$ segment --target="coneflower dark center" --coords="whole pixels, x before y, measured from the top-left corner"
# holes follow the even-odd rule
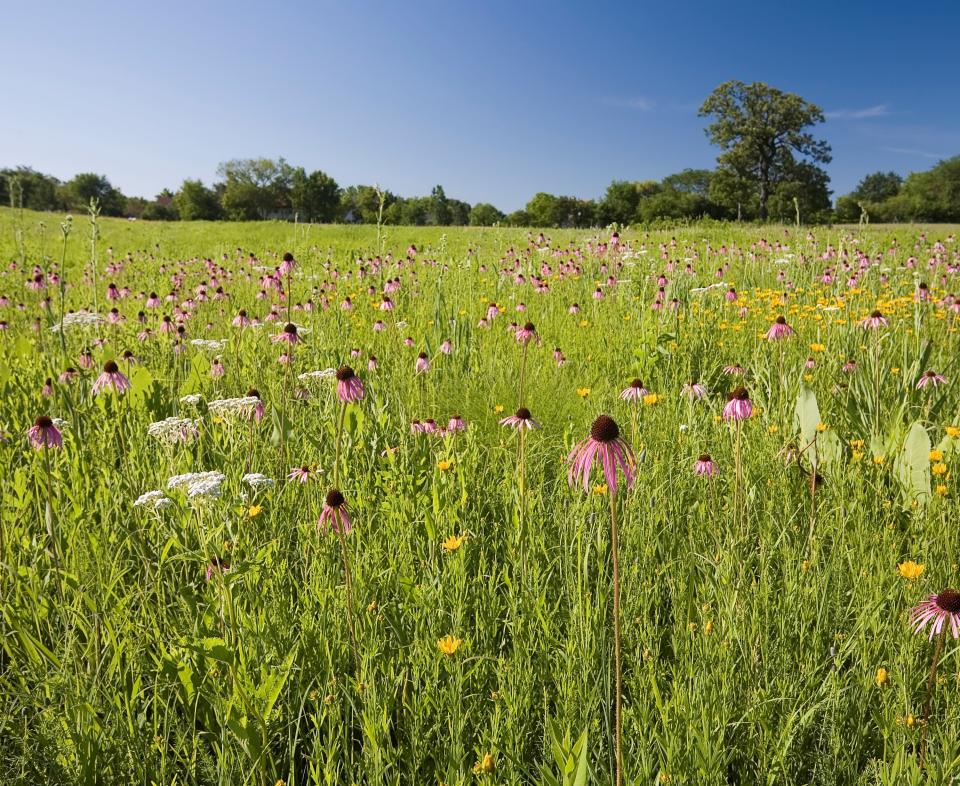
[[[631,385],[632,388],[639,389],[643,387],[643,383],[642,382],[639,378],[636,378],[632,380]]]
[[[327,493],[325,502],[328,507],[336,509],[343,505],[345,501],[343,494],[337,489],[332,489]]]
[[[421,352],[418,354],[418,358],[421,359],[426,360],[428,357],[426,353],[425,352]]]
[[[119,368],[116,363],[112,360],[105,362],[103,369],[104,372],[110,374],[114,374],[118,372]]]
[[[245,309],[241,309],[238,311],[238,315],[242,318],[247,316],[247,313]]]
[[[524,407],[522,407],[517,409],[515,413],[515,417],[524,420],[529,420],[532,416],[530,410]]]
[[[352,367],[345,365],[338,369],[336,373],[336,378],[340,381],[348,381],[355,377],[355,373]]]
[[[535,331],[535,325],[531,322],[526,322],[524,326],[524,330],[526,331],[533,332]]]
[[[292,254],[293,253],[287,252],[283,254],[283,261],[285,262],[289,262],[294,261],[294,258]]]
[[[733,400],[735,399],[743,401],[748,399],[749,397],[748,393],[745,387],[741,386],[734,389],[728,396],[728,400]]]
[[[946,611],[952,613],[956,613],[960,612],[960,593],[956,590],[947,588],[936,595],[936,605]]]
[[[781,325],[785,325],[786,321],[785,317],[781,315],[776,318],[776,323]]]
[[[711,455],[709,454],[701,454],[698,459],[698,461],[706,463],[712,461]]]
[[[35,426],[42,429],[47,429],[53,427],[53,420],[48,416],[44,415],[36,418],[35,422]]]
[[[620,433],[619,428],[614,420],[609,415],[601,415],[595,419],[589,435],[595,440],[606,443],[613,442],[618,438]]]
[[[288,323],[284,328],[284,332],[288,334],[297,335],[297,326],[292,323]]]
[[[247,397],[254,397],[258,399],[261,398],[259,391],[252,388],[247,391]]]
[[[882,312],[879,310],[875,310],[871,312],[871,318],[882,318],[883,316]]]

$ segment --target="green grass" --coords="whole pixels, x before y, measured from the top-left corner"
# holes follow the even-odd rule
[[[922,719],[932,645],[909,630],[908,610],[926,595],[957,583],[957,443],[945,429],[960,422],[955,317],[938,303],[954,286],[957,244],[932,251],[955,227],[804,228],[715,226],[622,235],[635,249],[610,289],[592,245],[607,233],[546,231],[559,255],[532,251],[525,230],[386,228],[382,251],[397,261],[416,243],[417,263],[373,271],[377,228],[242,224],[150,224],[101,219],[96,247],[97,307],[106,314],[106,284],[130,287],[131,296],[116,304],[126,323],[51,333],[60,306],[56,288],[50,313],[24,284],[35,264],[47,271],[61,258],[60,216],[0,211],[3,271],[0,346],[0,609],[0,781],[12,784],[507,784],[540,783],[557,770],[551,726],[588,736],[589,783],[611,784],[611,587],[607,496],[567,487],[565,457],[601,411],[613,415],[641,457],[636,485],[620,495],[624,674],[624,769],[627,783],[893,784],[949,781],[960,767],[957,646],[947,639],[929,718]],[[270,308],[244,276],[250,251],[271,271],[285,250],[294,252],[293,302],[319,301],[339,270],[329,309],[293,313],[306,332],[287,376],[270,339],[287,320],[241,333],[229,323],[240,307],[262,318]],[[301,384],[296,375],[348,362],[358,369],[368,397],[346,409],[340,482],[356,528],[348,538],[359,655],[353,662],[339,539],[316,528],[333,471],[339,410],[330,379]],[[138,342],[138,291],[166,294],[181,267],[185,294],[210,277],[204,257],[233,272],[217,277],[231,299],[196,303],[181,354],[166,335]],[[543,343],[528,350],[524,402],[544,427],[526,436],[525,491],[519,491],[516,436],[497,422],[516,408],[521,349],[506,325],[534,321]],[[217,469],[226,475],[221,499],[193,506],[174,490],[175,504],[156,514],[132,503],[174,474]],[[94,307],[90,223],[76,215],[65,250],[66,310]],[[757,413],[742,426],[743,502],[735,505],[735,433],[718,419],[734,380],[722,368],[742,364]],[[261,424],[223,423],[179,400],[195,392],[205,401],[242,395],[257,387],[267,407]],[[830,286],[820,284],[826,246],[884,256],[852,289],[842,271]],[[101,364],[128,349],[139,359],[128,395],[89,395]],[[200,419],[198,440],[169,449],[147,435],[148,424],[175,414]],[[575,261],[583,275],[548,276],[549,294],[498,273],[512,247],[527,275]],[[808,476],[786,457],[802,432],[818,434],[820,485],[812,503]],[[25,433],[42,413],[67,420],[62,451],[33,451]],[[470,428],[449,439],[410,434],[410,421],[463,415]],[[664,291],[682,307],[652,311],[662,242],[675,265]],[[944,454],[945,475],[932,475],[925,443],[903,445],[914,422]],[[210,378],[211,352],[188,344],[196,339],[225,339],[222,379]],[[617,397],[635,376],[661,399],[634,407]],[[56,380],[87,346],[97,364],[70,385]],[[824,433],[794,413],[803,390],[814,392]],[[783,343],[766,342],[761,336],[781,312],[798,333]],[[393,313],[376,311],[383,279],[401,278]],[[877,306],[891,319],[879,337],[855,324]],[[264,472],[277,486],[253,496],[240,479],[248,471]],[[712,395],[696,405],[679,397],[682,384],[701,379]],[[693,475],[693,462],[708,451],[721,469],[713,480]],[[930,367],[947,376],[949,385],[917,391],[914,383]],[[285,479],[300,464],[326,472],[303,486]],[[724,301],[725,288],[693,293],[720,280],[737,286],[739,303]],[[926,565],[915,582],[897,574],[906,558]],[[489,329],[477,327],[491,300],[504,310]],[[449,634],[463,641],[453,656],[440,653],[436,641]],[[231,571],[205,579],[214,556],[230,560]],[[931,304],[912,302],[917,280],[930,284]],[[427,351],[432,370],[415,376],[414,358]],[[173,308],[167,302],[147,315],[151,328]],[[924,771],[917,764],[923,726],[929,742]],[[452,554],[441,543],[459,533],[467,538]],[[762,237],[789,250],[757,246]],[[370,275],[355,279],[360,258]]]

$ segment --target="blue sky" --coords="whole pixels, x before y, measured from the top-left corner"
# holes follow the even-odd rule
[[[81,170],[105,173],[128,194],[152,195],[191,176],[212,182],[218,162],[233,157],[268,156],[329,172],[342,185],[377,182],[402,195],[423,195],[440,182],[448,195],[471,202],[490,201],[507,211],[521,207],[537,190],[597,198],[612,179],[656,179],[687,167],[711,167],[715,157],[695,110],[714,87],[724,80],[762,81],[805,96],[829,113],[818,133],[833,145],[832,185],[835,195],[849,191],[864,174],[883,169],[908,174],[960,152],[959,70],[950,38],[960,22],[960,7],[952,3],[768,2],[551,2],[532,0],[370,2],[366,0],[279,2],[56,2],[33,1],[8,4],[0,24],[0,165],[28,164],[64,179]]]

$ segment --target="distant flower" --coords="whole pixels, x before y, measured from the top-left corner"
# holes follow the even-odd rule
[[[932,370],[928,370],[920,378],[916,385],[916,389],[921,389],[929,385],[934,387],[939,385],[946,384],[948,381],[946,377]]]
[[[680,394],[686,396],[691,401],[704,399],[707,395],[707,390],[703,384],[692,381],[684,384]]]
[[[454,414],[449,420],[446,429],[447,433],[452,433],[464,431],[467,429],[467,424],[460,414]]]
[[[465,536],[461,535],[451,535],[444,540],[441,545],[442,550],[446,553],[452,553],[456,551],[461,547],[465,540]]]
[[[773,324],[768,330],[765,336],[767,340],[772,341],[781,340],[790,336],[795,331],[787,323],[785,317],[779,315]]]
[[[524,326],[518,329],[515,334],[516,340],[521,343],[525,344],[532,340],[537,340],[538,336],[533,322],[527,322]]]
[[[918,563],[912,560],[908,560],[898,565],[898,571],[901,577],[910,581],[916,580],[923,572],[925,567],[922,563]]]
[[[914,632],[919,633],[930,623],[930,639],[942,632],[946,624],[950,624],[950,631],[954,639],[960,637],[960,592],[947,588],[937,594],[931,595],[924,601],[914,607],[911,613],[911,622],[914,627]]]
[[[275,485],[275,481],[261,473],[248,473],[243,476],[242,481],[251,487],[255,492],[263,488],[268,488]]]
[[[296,325],[292,323],[287,323],[281,333],[273,336],[271,340],[275,343],[279,343],[283,342],[291,344],[291,345],[299,343],[301,340],[298,334],[298,329]]]
[[[620,393],[620,397],[622,400],[635,402],[642,399],[644,396],[648,395],[649,391],[644,386],[640,379],[636,378],[632,380],[629,386]]]
[[[717,474],[718,470],[715,462],[714,462],[709,454],[701,454],[696,461],[694,465],[694,470],[695,474],[703,476],[713,476]]]
[[[860,321],[859,326],[865,329],[875,329],[886,326],[888,325],[888,321],[879,310],[874,310],[869,316]]]
[[[312,467],[305,465],[292,468],[288,476],[288,480],[293,481],[298,481],[302,484],[306,483],[313,477],[318,474],[320,474],[316,467]]]
[[[447,635],[437,640],[437,647],[440,652],[446,656],[453,656],[461,646],[462,640],[451,635]]]
[[[427,354],[424,352],[420,352],[415,362],[415,373],[424,373],[430,370],[430,363]]]

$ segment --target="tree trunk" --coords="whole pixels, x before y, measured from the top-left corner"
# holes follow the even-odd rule
[[[759,205],[758,216],[761,221],[767,220],[768,216],[767,205],[769,185],[769,178],[768,167],[761,161],[759,172]]]

